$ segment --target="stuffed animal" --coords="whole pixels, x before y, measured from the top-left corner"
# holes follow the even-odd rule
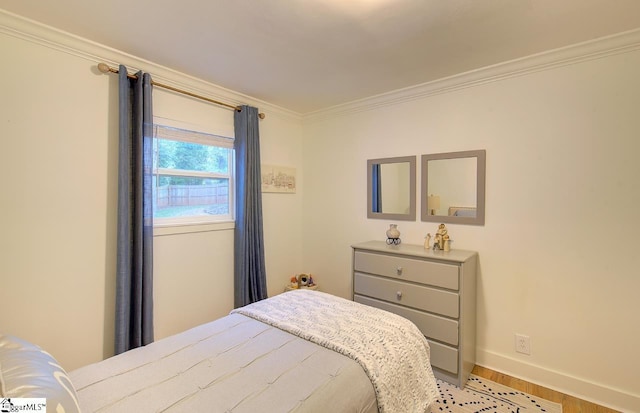
[[[305,273],[301,273],[291,278],[292,284],[294,281],[294,277],[296,281],[298,288],[309,287],[315,286],[315,283],[311,274]]]
[[[307,287],[309,284],[309,278],[310,278],[309,274],[305,274],[303,273],[298,275],[298,281],[300,286],[303,287]]]

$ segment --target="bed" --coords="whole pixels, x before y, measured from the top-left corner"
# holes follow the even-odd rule
[[[429,361],[429,346],[415,325],[400,316],[317,291],[303,290],[287,292],[233,311],[228,316],[71,372],[68,377],[56,382],[64,384],[61,395],[47,399],[47,411],[56,412],[301,412],[426,412],[439,395]],[[29,397],[9,393],[4,388],[2,397]],[[5,356],[0,348],[0,370]]]

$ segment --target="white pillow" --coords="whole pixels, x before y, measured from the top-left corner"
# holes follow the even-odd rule
[[[52,356],[37,346],[24,340],[12,336],[0,334],[0,397],[5,398],[46,398],[47,412],[66,413],[79,413],[80,409],[78,405],[77,396],[73,385],[66,372]]]

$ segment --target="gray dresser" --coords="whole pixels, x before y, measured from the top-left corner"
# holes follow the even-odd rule
[[[477,252],[452,249],[448,252],[427,250],[421,245],[406,245],[390,246],[382,241],[372,241],[353,245],[353,301],[377,307],[404,316],[416,324],[426,337],[430,345],[432,366],[436,377],[463,388],[475,363],[476,279]]]

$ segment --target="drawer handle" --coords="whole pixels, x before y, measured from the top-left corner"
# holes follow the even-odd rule
[[[401,291],[397,291],[396,295],[398,300],[401,300],[402,296],[402,292]]]
[[[401,274],[402,276],[403,268],[400,266],[396,268],[397,274],[398,275],[400,276]]]

